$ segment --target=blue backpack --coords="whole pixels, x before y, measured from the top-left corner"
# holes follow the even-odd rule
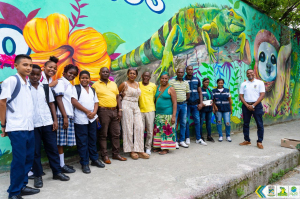
[[[10,102],[11,102],[16,98],[20,91],[21,87],[21,82],[18,76],[16,75],[12,76],[15,77],[17,79],[17,83],[15,88],[11,96],[11,99],[7,101],[7,109],[13,113],[15,112],[11,106],[10,107]],[[2,86],[0,83],[0,95],[2,91]]]

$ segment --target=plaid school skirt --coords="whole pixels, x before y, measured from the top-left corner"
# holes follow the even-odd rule
[[[74,126],[74,122],[73,118],[68,118],[68,127],[67,129],[63,129],[63,117],[61,116],[57,116],[58,120],[57,140],[57,145],[60,146],[72,146],[76,145],[75,133]]]

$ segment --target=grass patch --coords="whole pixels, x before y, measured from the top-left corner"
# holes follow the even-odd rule
[[[281,170],[277,173],[272,173],[272,175],[269,179],[269,182],[267,183],[271,184],[280,180],[284,175],[290,171],[291,171],[296,167],[294,167],[290,168]]]
[[[241,188],[237,188],[236,192],[239,198],[240,197],[243,195],[244,195],[244,190]]]

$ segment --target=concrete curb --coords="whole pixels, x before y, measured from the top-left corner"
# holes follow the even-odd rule
[[[256,190],[258,186],[263,185],[267,185],[269,179],[272,175],[272,173],[276,173],[283,169],[288,169],[300,165],[300,151],[294,150],[289,154],[281,157],[274,161],[270,162],[270,163],[246,173],[238,177],[233,178],[226,182],[220,187],[210,187],[215,190],[208,193],[200,195],[195,198],[208,199],[235,199],[242,198],[252,193]],[[244,194],[239,197],[237,194],[237,189],[240,189]]]

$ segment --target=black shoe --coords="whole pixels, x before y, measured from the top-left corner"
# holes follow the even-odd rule
[[[14,196],[8,198],[10,199],[24,199],[20,196],[22,195],[16,195]]]
[[[91,172],[91,171],[89,167],[89,165],[82,165],[82,172],[86,174],[92,173]]]
[[[30,176],[28,176],[28,179],[33,180],[35,179],[35,175],[34,174]],[[43,176],[47,175],[43,172],[42,175]]]
[[[202,140],[205,141],[204,137],[201,137]]]
[[[96,166],[100,168],[104,168],[106,166],[99,160],[95,160],[97,161],[92,161],[91,164],[92,166]]]
[[[210,136],[208,136],[207,139],[207,141],[214,142],[215,142],[213,138]]]
[[[69,167],[65,165],[62,167],[61,166],[62,173],[75,173],[76,171],[76,170]]]
[[[43,186],[43,181],[41,176],[39,177],[35,177],[34,180],[34,187],[37,188],[42,188]]]
[[[70,179],[68,176],[62,173],[60,173],[58,174],[53,176],[53,179],[56,180],[65,181],[69,181]]]
[[[22,188],[21,192],[21,196],[28,195],[32,195],[36,194],[40,192],[40,189],[31,188],[31,187],[26,186]]]
[[[64,165],[72,169],[74,169],[74,167],[70,165]]]

